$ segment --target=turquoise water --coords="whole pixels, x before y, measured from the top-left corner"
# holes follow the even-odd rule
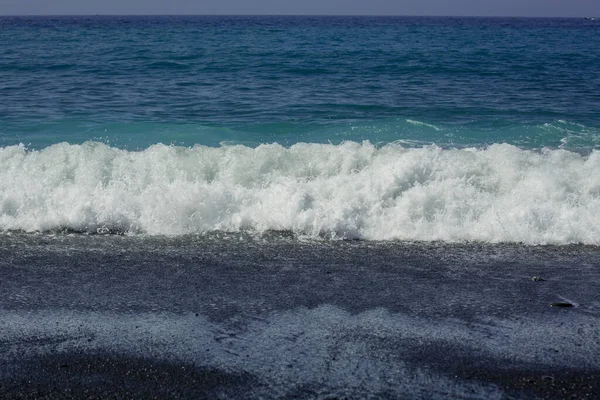
[[[581,19],[524,19],[364,17],[1,17],[0,27],[0,229],[34,231],[61,230],[174,234],[248,230],[287,230],[307,236],[374,239],[514,241],[532,243],[600,243],[600,55],[600,23]]]
[[[479,146],[505,142],[524,148],[555,147],[596,148],[599,144],[600,66],[600,23],[575,19],[514,19],[303,17],[58,17],[19,18],[0,18],[0,145],[25,144],[38,149],[64,140],[72,144],[94,139],[122,148],[141,149],[156,143],[218,146],[221,142],[252,144],[278,142],[288,145],[298,142],[338,143],[347,140],[387,143],[400,140],[410,144],[436,143],[445,147]]]

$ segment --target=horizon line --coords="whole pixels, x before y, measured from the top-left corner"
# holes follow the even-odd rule
[[[85,14],[69,13],[65,14],[61,13],[37,14],[4,14],[0,13],[0,17],[410,17],[433,17],[456,18],[562,18],[566,19],[577,18],[596,18],[596,15],[584,15],[570,16],[548,15],[484,15],[436,14],[283,14],[234,14],[218,13],[212,14],[208,13],[202,14],[187,14],[169,13],[165,14],[153,13],[149,14],[117,13],[101,13]]]
[[[594,16],[587,15],[577,16],[538,16],[516,15],[452,15],[430,14],[217,14],[141,14],[98,13],[94,14],[0,14],[0,17],[391,17],[420,18],[432,17],[435,18],[512,18],[535,19],[574,19],[597,18]]]

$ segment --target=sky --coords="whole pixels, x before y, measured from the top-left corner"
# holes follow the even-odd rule
[[[600,17],[600,0],[302,0],[298,1],[284,0],[0,0],[0,15],[92,15],[96,14],[129,15],[154,15],[159,14],[182,15],[186,14],[265,15],[430,15],[477,16],[583,17],[588,16]]]

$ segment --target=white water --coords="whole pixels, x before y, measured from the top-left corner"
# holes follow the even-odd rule
[[[434,146],[410,150],[393,144],[378,149],[369,143],[317,144],[297,144],[289,148],[274,144],[253,147],[237,146],[184,148],[155,145],[143,151],[135,152],[112,148],[100,143],[89,142],[82,145],[57,144],[40,151],[29,151],[21,146],[0,148],[0,230],[44,231],[62,229],[90,232],[120,231],[174,235],[213,231],[266,230],[287,230],[311,237],[357,238],[375,240],[423,240],[546,243],[560,244],[579,243],[600,245],[600,151],[585,156],[564,150],[526,151],[510,145],[496,144],[486,149],[443,150]]]

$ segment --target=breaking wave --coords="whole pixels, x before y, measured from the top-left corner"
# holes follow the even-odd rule
[[[377,147],[368,142],[346,142],[339,145],[300,143],[287,148],[274,143],[257,146],[180,147],[158,144],[141,151],[127,151],[96,142],[87,142],[81,145],[56,144],[41,150],[29,150],[22,146],[0,147],[0,230],[33,232],[63,230],[92,233],[119,232],[176,235],[224,231],[290,231],[300,236],[374,240],[520,242],[530,244],[556,244],[579,243],[600,245],[600,150],[584,155],[562,149],[532,151],[505,144],[495,144],[483,149],[443,149],[439,147],[405,148],[397,144]]]

